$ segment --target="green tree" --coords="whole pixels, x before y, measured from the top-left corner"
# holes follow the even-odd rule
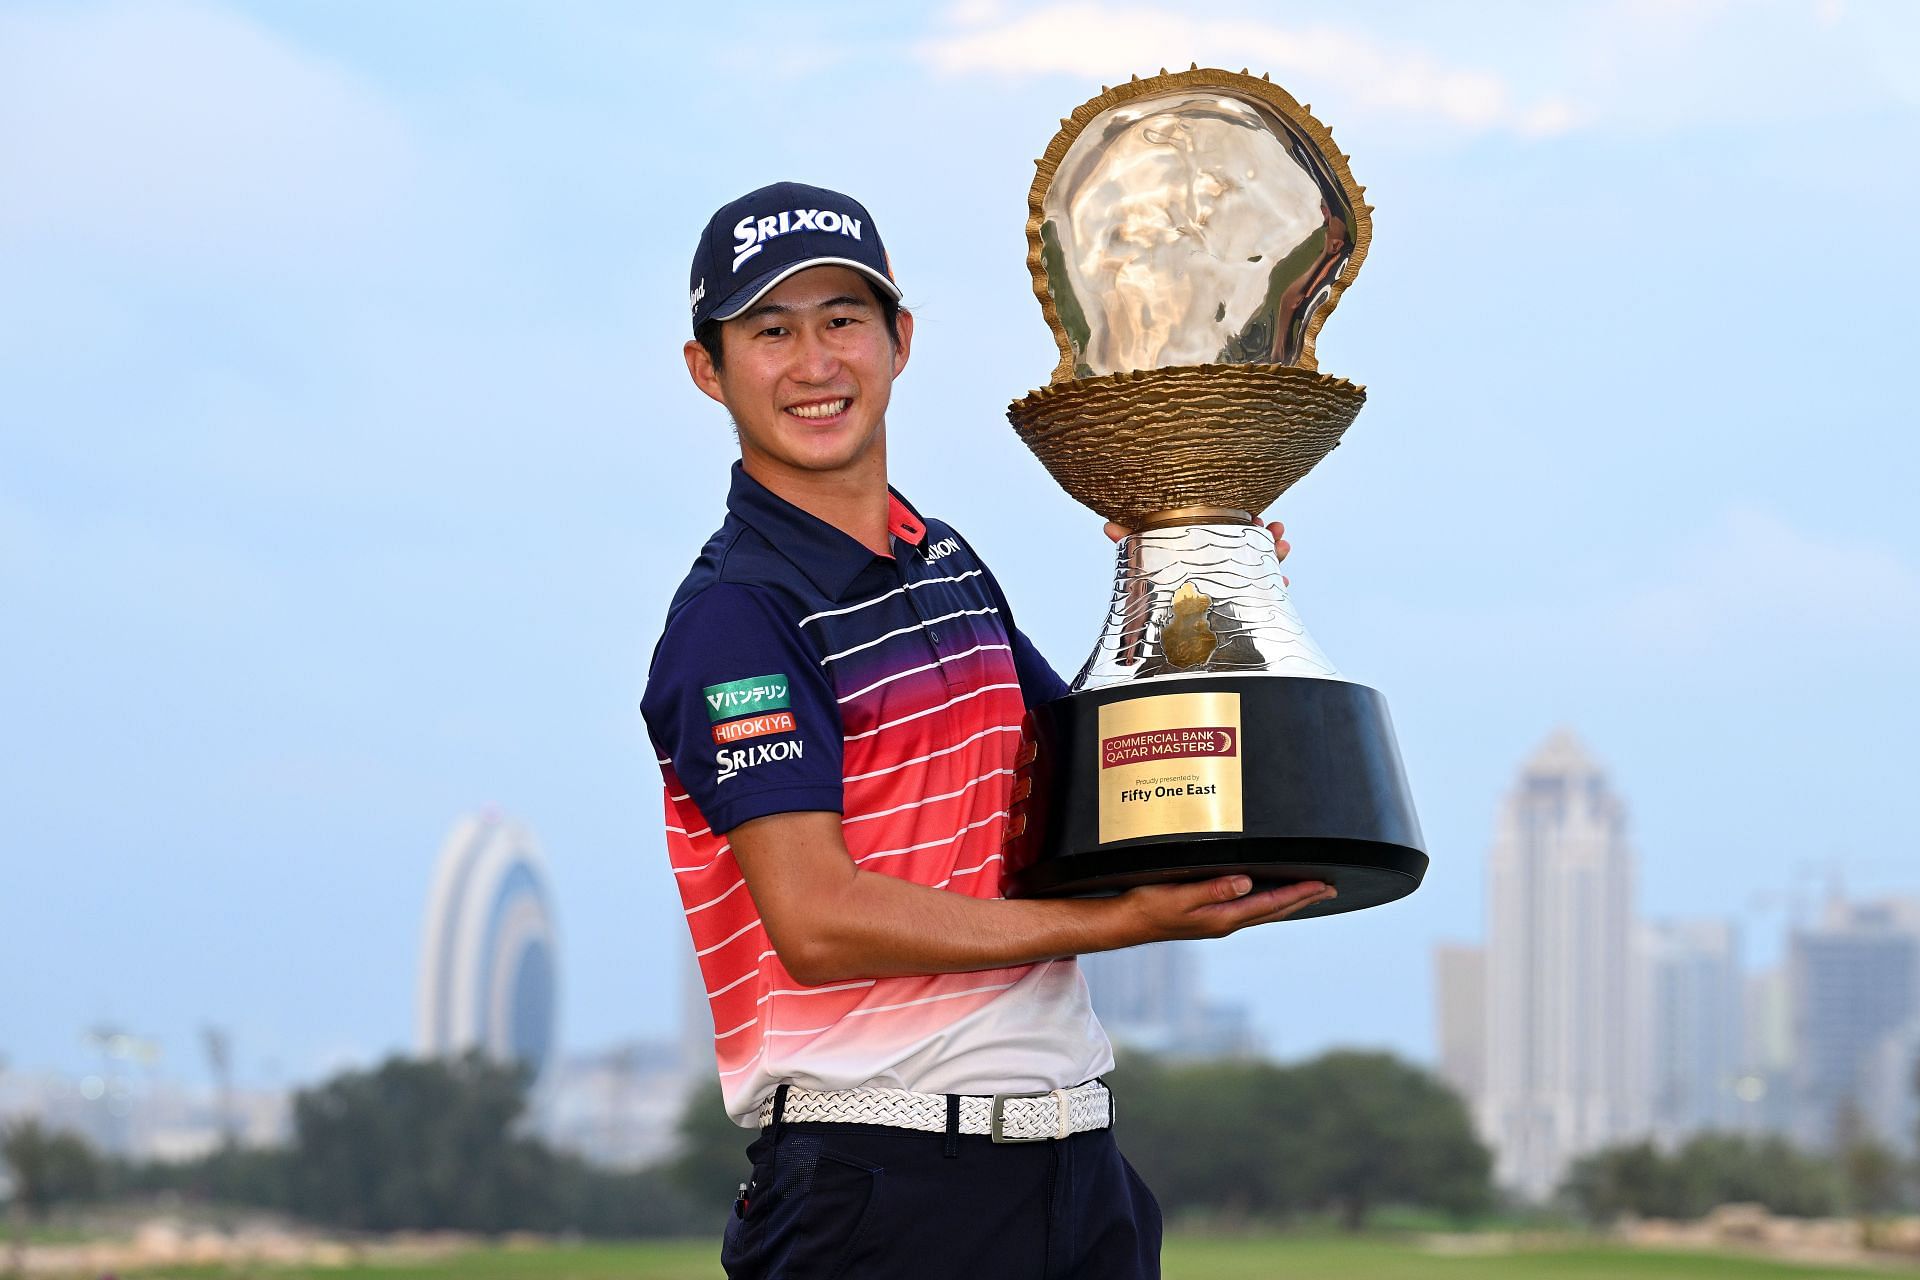
[[[110,1170],[109,1183],[114,1194],[169,1192],[200,1203],[238,1205],[287,1211],[295,1210],[293,1186],[296,1164],[292,1149],[246,1147],[230,1141],[203,1156],[183,1161],[147,1161],[116,1164]]]
[[[1839,1182],[1833,1163],[1793,1147],[1782,1139],[1709,1132],[1697,1135],[1671,1153],[1662,1153],[1646,1141],[1604,1149],[1574,1163],[1562,1183],[1560,1195],[1591,1221],[1607,1222],[1624,1215],[1694,1220],[1723,1203],[1759,1203],[1773,1212],[1791,1216],[1823,1216],[1834,1212],[1840,1204]]]
[[[1373,1209],[1388,1203],[1415,1205],[1466,1216],[1491,1205],[1490,1156],[1476,1139],[1459,1098],[1428,1074],[1387,1054],[1337,1052],[1292,1066],[1240,1061],[1176,1066],[1130,1058],[1114,1074],[1124,1148],[1169,1211],[1194,1210],[1212,1214],[1282,1216],[1329,1209],[1350,1229],[1362,1229]]]
[[[102,1183],[102,1164],[88,1143],[78,1135],[62,1131],[50,1131],[34,1118],[9,1123],[0,1133],[0,1159],[4,1159],[14,1182],[14,1200],[33,1218],[44,1220],[54,1203],[90,1199],[99,1193]]]
[[[697,1208],[659,1168],[619,1171],[593,1167],[573,1156],[559,1156],[555,1163],[552,1178],[557,1229],[597,1238],[630,1238],[716,1234],[729,1199],[710,1196]]]
[[[1286,1070],[1265,1062],[1230,1061],[1170,1066],[1145,1057],[1125,1056],[1110,1078],[1116,1090],[1116,1117],[1125,1152],[1169,1212],[1191,1209],[1233,1218],[1255,1215],[1280,1215],[1292,1211],[1280,1153],[1272,1138],[1297,1128],[1299,1103],[1289,1092]]]
[[[1610,1222],[1622,1216],[1668,1216],[1651,1207],[1676,1204],[1680,1196],[1671,1162],[1647,1141],[1607,1148],[1573,1162],[1563,1180],[1559,1194],[1591,1221],[1598,1223]]]
[[[1298,1125],[1301,1159],[1291,1165],[1296,1187],[1293,1199],[1334,1210],[1347,1230],[1362,1230],[1371,1211],[1384,1204],[1416,1204],[1464,1217],[1491,1207],[1491,1153],[1476,1139],[1466,1109],[1457,1096],[1435,1077],[1386,1053],[1334,1051],[1294,1067],[1294,1092],[1308,1103]]]
[[[677,1121],[675,1153],[665,1166],[666,1177],[698,1215],[711,1211],[717,1221],[729,1206],[739,1184],[747,1180],[751,1169],[743,1152],[754,1134],[734,1124],[726,1111],[719,1082],[713,1081],[690,1095]]]
[[[1904,1171],[1897,1153],[1869,1137],[1860,1137],[1841,1151],[1838,1158],[1848,1206],[1855,1214],[1868,1218],[1889,1213],[1899,1208],[1903,1197]]]
[[[528,1080],[523,1070],[490,1062],[476,1053],[454,1061],[412,1061],[395,1057],[371,1071],[346,1073],[295,1097],[292,1196],[294,1210],[314,1220],[362,1230],[457,1229],[486,1232],[551,1228],[559,1215],[552,1188],[555,1156],[538,1142],[515,1132],[525,1110]]]

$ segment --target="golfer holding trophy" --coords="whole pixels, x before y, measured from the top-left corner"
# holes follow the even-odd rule
[[[724,518],[673,598],[641,703],[664,781],[667,847],[711,1013],[723,1102],[736,1124],[756,1132],[721,1252],[729,1276],[1157,1276],[1160,1211],[1113,1141],[1112,1054],[1074,957],[1385,901],[1411,891],[1426,863],[1380,696],[1340,677],[1299,625],[1261,511],[1335,444],[1362,401],[1358,388],[1313,371],[1313,338],[1366,252],[1367,211],[1325,129],[1267,81],[1200,70],[1122,85],[1076,111],[1040,165],[1029,225],[1035,286],[1062,353],[1054,383],[1013,406],[1014,425],[1068,492],[1126,530],[1108,625],[1070,690],[1020,631],[993,574],[960,534],[889,486],[886,451],[891,384],[907,367],[915,331],[872,214],[849,195],[789,182],[758,188],[715,211],[693,255],[686,364],[693,383],[727,410],[740,444]]]

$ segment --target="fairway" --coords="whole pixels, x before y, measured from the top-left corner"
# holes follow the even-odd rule
[[[1278,1236],[1208,1237],[1187,1235],[1170,1238],[1164,1254],[1165,1280],[1473,1280],[1532,1280],[1536,1277],[1580,1277],[1595,1280],[1732,1280],[1741,1277],[1847,1278],[1887,1272],[1798,1266],[1732,1256],[1635,1252],[1592,1245],[1500,1255],[1438,1256],[1413,1243]],[[492,1250],[427,1264],[362,1266],[335,1270],[240,1268],[177,1268],[125,1274],[152,1278],[261,1277],[265,1280],[328,1280],[335,1277],[378,1280],[720,1280],[716,1242],[698,1242]]]

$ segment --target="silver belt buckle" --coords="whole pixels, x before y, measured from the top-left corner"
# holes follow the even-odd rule
[[[990,1108],[990,1138],[993,1143],[1022,1143],[1052,1140],[1056,1135],[1051,1132],[1028,1137],[1006,1136],[1004,1131],[1005,1123],[1005,1105],[1008,1101],[1055,1097],[1055,1090],[1046,1090],[1037,1092],[998,1094],[993,1095]]]

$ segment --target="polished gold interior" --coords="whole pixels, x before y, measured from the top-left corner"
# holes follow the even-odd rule
[[[1265,78],[1198,67],[1115,86],[1074,111],[1041,158],[1029,199],[1029,264],[1037,294],[1062,356],[1053,382],[1156,368],[1208,364],[1280,364],[1314,369],[1314,338],[1363,261],[1371,232],[1369,209],[1331,135],[1300,103]]]
[[[1361,387],[1316,373],[1316,336],[1364,260],[1371,236],[1370,210],[1329,132],[1298,101],[1263,77],[1196,67],[1108,88],[1068,116],[1040,161],[1029,197],[1029,269],[1061,356],[1050,385],[1012,404],[1007,412],[1022,439],[1073,498],[1130,530],[1215,520],[1208,512],[1261,513],[1335,446],[1366,398]]]

